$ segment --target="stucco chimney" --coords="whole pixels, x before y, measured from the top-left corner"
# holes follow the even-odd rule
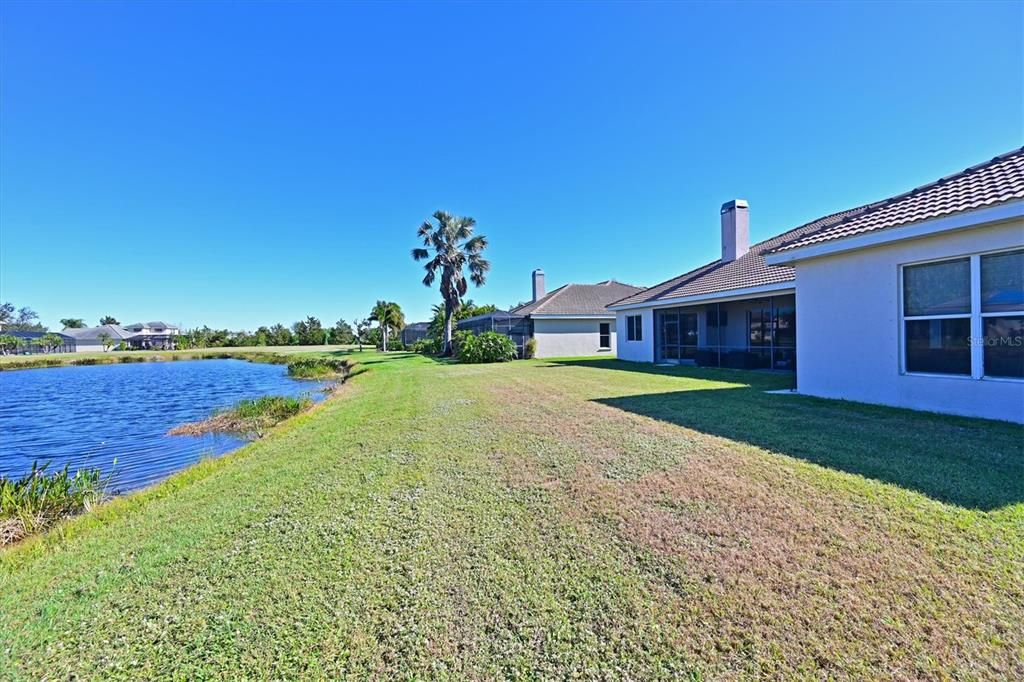
[[[747,201],[742,199],[736,199],[721,205],[721,238],[722,248],[721,257],[723,262],[729,262],[741,257],[749,251],[749,210]]]
[[[545,296],[545,276],[543,270],[537,269],[532,272],[532,279],[533,301],[535,302]]]

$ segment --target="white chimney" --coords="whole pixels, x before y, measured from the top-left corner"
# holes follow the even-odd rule
[[[533,302],[537,301],[545,296],[545,276],[543,270],[537,269],[532,272],[532,278]]]
[[[749,250],[749,210],[747,201],[742,199],[736,199],[721,205],[721,238],[722,248],[721,257],[723,262],[730,262],[744,256]]]

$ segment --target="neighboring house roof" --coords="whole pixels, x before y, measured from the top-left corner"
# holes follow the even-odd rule
[[[525,304],[511,310],[510,314],[535,316],[546,315],[570,316],[575,315],[611,315],[607,308],[608,305],[627,296],[631,296],[643,291],[641,288],[611,280],[593,284],[568,284],[552,291],[537,301]]]
[[[611,307],[617,307],[714,294],[769,285],[784,284],[796,280],[791,265],[770,265],[765,262],[765,255],[872,231],[886,229],[1024,198],[1024,147],[914,190],[883,200],[823,217],[752,246],[746,255],[727,263],[717,260],[616,302]]]
[[[455,326],[476,322],[487,319],[502,320],[517,320],[521,319],[525,316],[513,312],[497,310],[486,313],[484,313],[457,321]]]
[[[55,334],[69,340],[73,339],[68,334],[60,332],[19,331],[5,331],[4,334],[27,340],[33,340],[38,339],[47,334]]]
[[[98,342],[100,334],[105,333],[109,335],[112,340],[127,340],[134,335],[120,326],[116,325],[102,325],[102,326],[82,328],[71,328],[65,329],[62,333],[77,340],[94,340]]]
[[[694,296],[709,295],[727,291],[790,282],[796,278],[791,266],[770,266],[765,263],[764,255],[785,242],[834,224],[852,215],[862,214],[874,205],[867,205],[827,216],[751,246],[747,254],[725,264],[719,259],[630,296],[614,302],[614,307]]]
[[[875,204],[870,211],[854,216],[850,216],[836,224],[803,236],[778,247],[774,251],[783,251],[885,229],[902,226],[976,209],[990,207],[1010,201],[1024,199],[1024,146],[954,174]]]
[[[124,327],[130,329],[140,328],[144,329],[159,328],[169,328],[176,329],[176,325],[170,325],[160,321],[152,321],[150,322],[129,324]]]

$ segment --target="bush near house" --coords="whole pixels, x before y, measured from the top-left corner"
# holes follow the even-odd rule
[[[484,363],[507,362],[515,359],[517,355],[517,350],[514,342],[506,336],[495,332],[487,332],[475,336],[471,333],[465,331],[466,335],[461,338],[456,345],[456,355],[461,362],[468,363]]]
[[[527,340],[524,346],[524,354],[525,358],[530,359],[534,358],[536,355],[537,346],[537,342],[535,338],[531,338]]]

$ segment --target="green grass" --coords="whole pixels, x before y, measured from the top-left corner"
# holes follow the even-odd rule
[[[788,379],[729,371],[668,370],[608,361],[525,361],[496,365],[460,365],[409,354],[325,354],[360,360],[362,371],[321,408],[299,415],[236,454],[203,463],[153,488],[112,502],[0,554],[0,668],[13,678],[330,678],[344,676],[472,678],[895,677],[1020,678],[1024,673],[1024,430],[1017,426],[766,393]]]

